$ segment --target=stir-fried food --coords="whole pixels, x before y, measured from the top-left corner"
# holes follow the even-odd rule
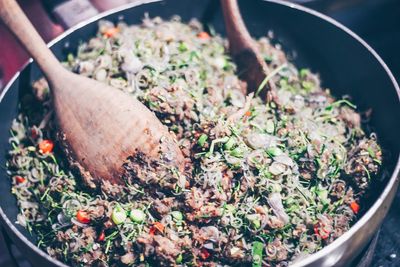
[[[364,207],[362,201],[369,184],[381,168],[382,154],[375,135],[364,131],[361,118],[349,98],[335,99],[327,89],[321,87],[319,77],[307,69],[297,69],[280,49],[265,37],[257,40],[257,45],[271,70],[265,79],[276,84],[277,101],[267,103],[258,96],[262,88],[249,88],[238,78],[235,65],[227,54],[227,41],[212,32],[206,33],[196,20],[184,25],[177,17],[167,21],[145,18],[141,25],[130,26],[101,21],[97,36],[80,46],[76,55],[69,54],[65,66],[78,73],[109,84],[133,95],[143,102],[174,134],[188,162],[186,171],[182,174],[159,163],[148,162],[139,155],[127,160],[125,166],[124,185],[113,185],[106,181],[95,185],[85,171],[74,169],[66,158],[58,140],[46,82],[42,80],[34,84],[33,93],[22,96],[19,116],[12,124],[8,168],[20,211],[17,222],[37,236],[38,246],[55,258],[74,266],[160,265],[205,266],[285,266],[323,248],[347,231]]]

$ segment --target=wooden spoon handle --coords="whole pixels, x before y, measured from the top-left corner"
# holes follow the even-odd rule
[[[48,79],[51,79],[52,73],[56,74],[56,70],[62,69],[61,65],[46,45],[45,43],[21,9],[15,0],[0,0],[0,17],[9,29],[17,38],[38,64]]]
[[[237,0],[221,0],[221,4],[224,17],[225,25],[226,23],[226,28],[227,36],[230,42],[229,45],[230,53],[234,56],[246,49],[254,49],[254,42],[249,33],[245,25],[240,13],[238,5]]]
[[[238,67],[240,73],[240,78],[247,82],[247,93],[253,91],[257,91],[262,84],[265,78],[270,72],[268,66],[259,52],[255,42],[250,35],[241,16],[237,1],[238,0],[221,0],[221,5],[223,13],[227,35],[229,42],[229,50]],[[275,85],[271,80],[268,83],[268,88],[260,88],[261,94],[260,96],[268,101],[276,100]]]

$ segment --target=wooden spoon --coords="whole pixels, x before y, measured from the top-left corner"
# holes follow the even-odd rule
[[[247,82],[247,88],[252,91],[256,91],[270,71],[266,63],[259,52],[254,41],[247,30],[240,13],[237,0],[221,0],[221,4],[225,23],[225,27],[229,43],[229,51],[237,65],[239,70],[239,74],[240,78]],[[275,92],[276,88],[274,82],[268,81],[268,90],[263,89],[260,93],[262,97],[268,101],[275,99]]]
[[[102,179],[106,179],[114,183],[122,183],[120,177],[124,170],[122,166],[129,156],[136,156],[139,152],[150,160],[161,161],[175,167],[182,171],[184,167],[184,158],[177,144],[164,125],[159,121],[155,115],[136,99],[120,90],[88,78],[73,73],[65,69],[58,61],[43,41],[18,5],[14,0],[0,0],[0,16],[4,22],[15,35],[36,61],[46,77],[51,88],[53,104],[58,124],[68,154],[98,182]]]

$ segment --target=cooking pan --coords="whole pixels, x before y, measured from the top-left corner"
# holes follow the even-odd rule
[[[370,107],[373,111],[370,123],[377,134],[385,155],[384,164],[385,170],[374,181],[368,200],[360,205],[365,208],[359,219],[348,232],[320,251],[292,264],[292,266],[347,266],[358,255],[378,229],[388,210],[397,190],[400,166],[399,152],[400,148],[399,128],[400,120],[400,90],[393,76],[385,64],[372,48],[351,31],[335,21],[319,13],[297,5],[277,0],[262,1],[258,0],[246,1],[239,1],[242,14],[252,36],[257,37],[265,36],[271,29],[274,33],[275,41],[279,42],[298,67],[310,67],[312,71],[319,73],[324,87],[332,88],[333,95],[340,96],[346,94],[353,96],[354,101],[362,111]],[[9,146],[8,141],[11,122],[16,116],[19,97],[33,81],[42,76],[35,62],[29,62],[13,78],[0,96],[0,174],[0,219],[3,227],[11,239],[35,266],[66,266],[60,262],[53,259],[35,246],[35,239],[22,227],[15,223],[18,211],[15,197],[11,193],[11,186],[5,168],[5,154]],[[185,22],[194,17],[199,19],[206,25],[211,25],[219,33],[224,34],[223,18],[217,0],[182,0],[146,1],[142,0],[104,13],[72,28],[51,42],[51,49],[60,60],[65,59],[67,53],[76,51],[80,42],[88,40],[96,33],[98,20],[107,19],[115,22],[122,19],[129,24],[139,23],[146,12],[151,16],[160,16],[167,19],[175,14],[180,15]]]

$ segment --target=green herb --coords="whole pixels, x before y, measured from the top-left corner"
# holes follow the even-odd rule
[[[171,131],[172,131],[176,133],[180,132],[179,131],[179,126],[175,125],[173,125],[170,127]]]
[[[227,213],[234,213],[235,209],[234,205],[230,204],[226,204],[225,203],[224,208]]]
[[[266,168],[262,173],[265,178],[270,179],[273,177],[273,174]]]
[[[268,63],[272,62],[273,58],[271,56],[267,55],[264,56],[264,61],[266,61]]]
[[[228,137],[224,137],[222,138],[214,139],[211,143],[210,147],[209,152],[206,153],[207,158],[208,157],[212,155],[214,153],[215,145],[219,143],[224,143],[228,141],[229,139]]]
[[[230,155],[234,157],[241,158],[242,158],[244,153],[242,149],[239,147],[238,147],[234,148],[234,149],[230,151]]]
[[[209,23],[207,25],[208,32],[209,32],[211,36],[216,36],[217,34],[217,33],[213,25]]]
[[[227,150],[231,150],[235,144],[235,139],[231,137],[232,138],[228,138],[230,139],[224,144],[224,148]]]
[[[272,157],[275,157],[280,155],[284,153],[283,152],[280,148],[276,147],[271,147],[267,149],[267,153]]]
[[[382,165],[382,161],[375,158],[372,160],[380,165]]]
[[[273,120],[267,120],[266,125],[266,132],[270,134],[274,133],[275,127]]]
[[[196,51],[192,51],[190,52],[189,61],[193,61],[193,59],[200,59],[200,56],[199,55]],[[204,80],[207,78],[204,76],[202,77],[201,75],[200,78],[202,78]]]
[[[130,217],[133,222],[140,223],[144,221],[145,221],[146,217],[146,215],[142,210],[138,209],[132,209],[130,213]]]
[[[112,240],[110,238],[108,241],[107,239],[106,245],[105,254],[108,254],[109,250],[110,249]]]
[[[183,258],[182,254],[179,254],[176,259],[176,263],[179,264],[181,264],[183,260]]]
[[[369,181],[370,179],[371,181],[371,176],[369,170],[363,165],[361,165],[362,167],[365,171],[367,175]]]
[[[254,220],[251,221],[251,222],[253,226],[255,229],[259,229],[261,226],[261,221],[258,219]]]
[[[172,211],[171,214],[174,219],[174,220],[178,221],[182,221],[183,219],[183,214],[179,211]]]
[[[370,156],[370,157],[374,159],[376,157],[374,152],[372,148],[370,147],[367,148],[368,153]]]
[[[114,209],[111,217],[114,223],[117,225],[124,223],[127,217],[126,212],[120,205],[117,205]]]
[[[288,65],[285,63],[283,64],[274,70],[269,73],[261,83],[256,91],[256,94],[254,95],[258,96],[259,94],[266,85],[270,79],[274,77],[276,75],[283,69]]]
[[[354,109],[358,108],[355,106],[357,105],[355,105],[349,101],[345,99],[341,99],[343,100],[339,100],[332,103],[325,108],[325,110],[330,111],[334,108],[332,107],[337,107],[341,105],[341,104],[345,104]]]
[[[303,79],[309,74],[309,70],[307,69],[303,69],[305,68],[301,69],[300,69],[299,73],[301,78]]]
[[[205,134],[203,134],[199,137],[198,141],[198,145],[202,147],[203,147],[208,138],[209,137]]]
[[[185,42],[180,42],[178,48],[179,52],[184,52],[188,50],[188,48]]]
[[[255,267],[261,267],[262,265],[262,261],[264,245],[262,242],[258,241],[254,241],[252,244],[252,266]]]
[[[303,88],[307,91],[305,92],[309,92],[313,89],[314,85],[312,82],[306,81],[302,81],[302,83],[301,83]]]
[[[74,61],[74,55],[71,53],[70,52],[67,56],[67,60],[70,64],[71,63]]]

